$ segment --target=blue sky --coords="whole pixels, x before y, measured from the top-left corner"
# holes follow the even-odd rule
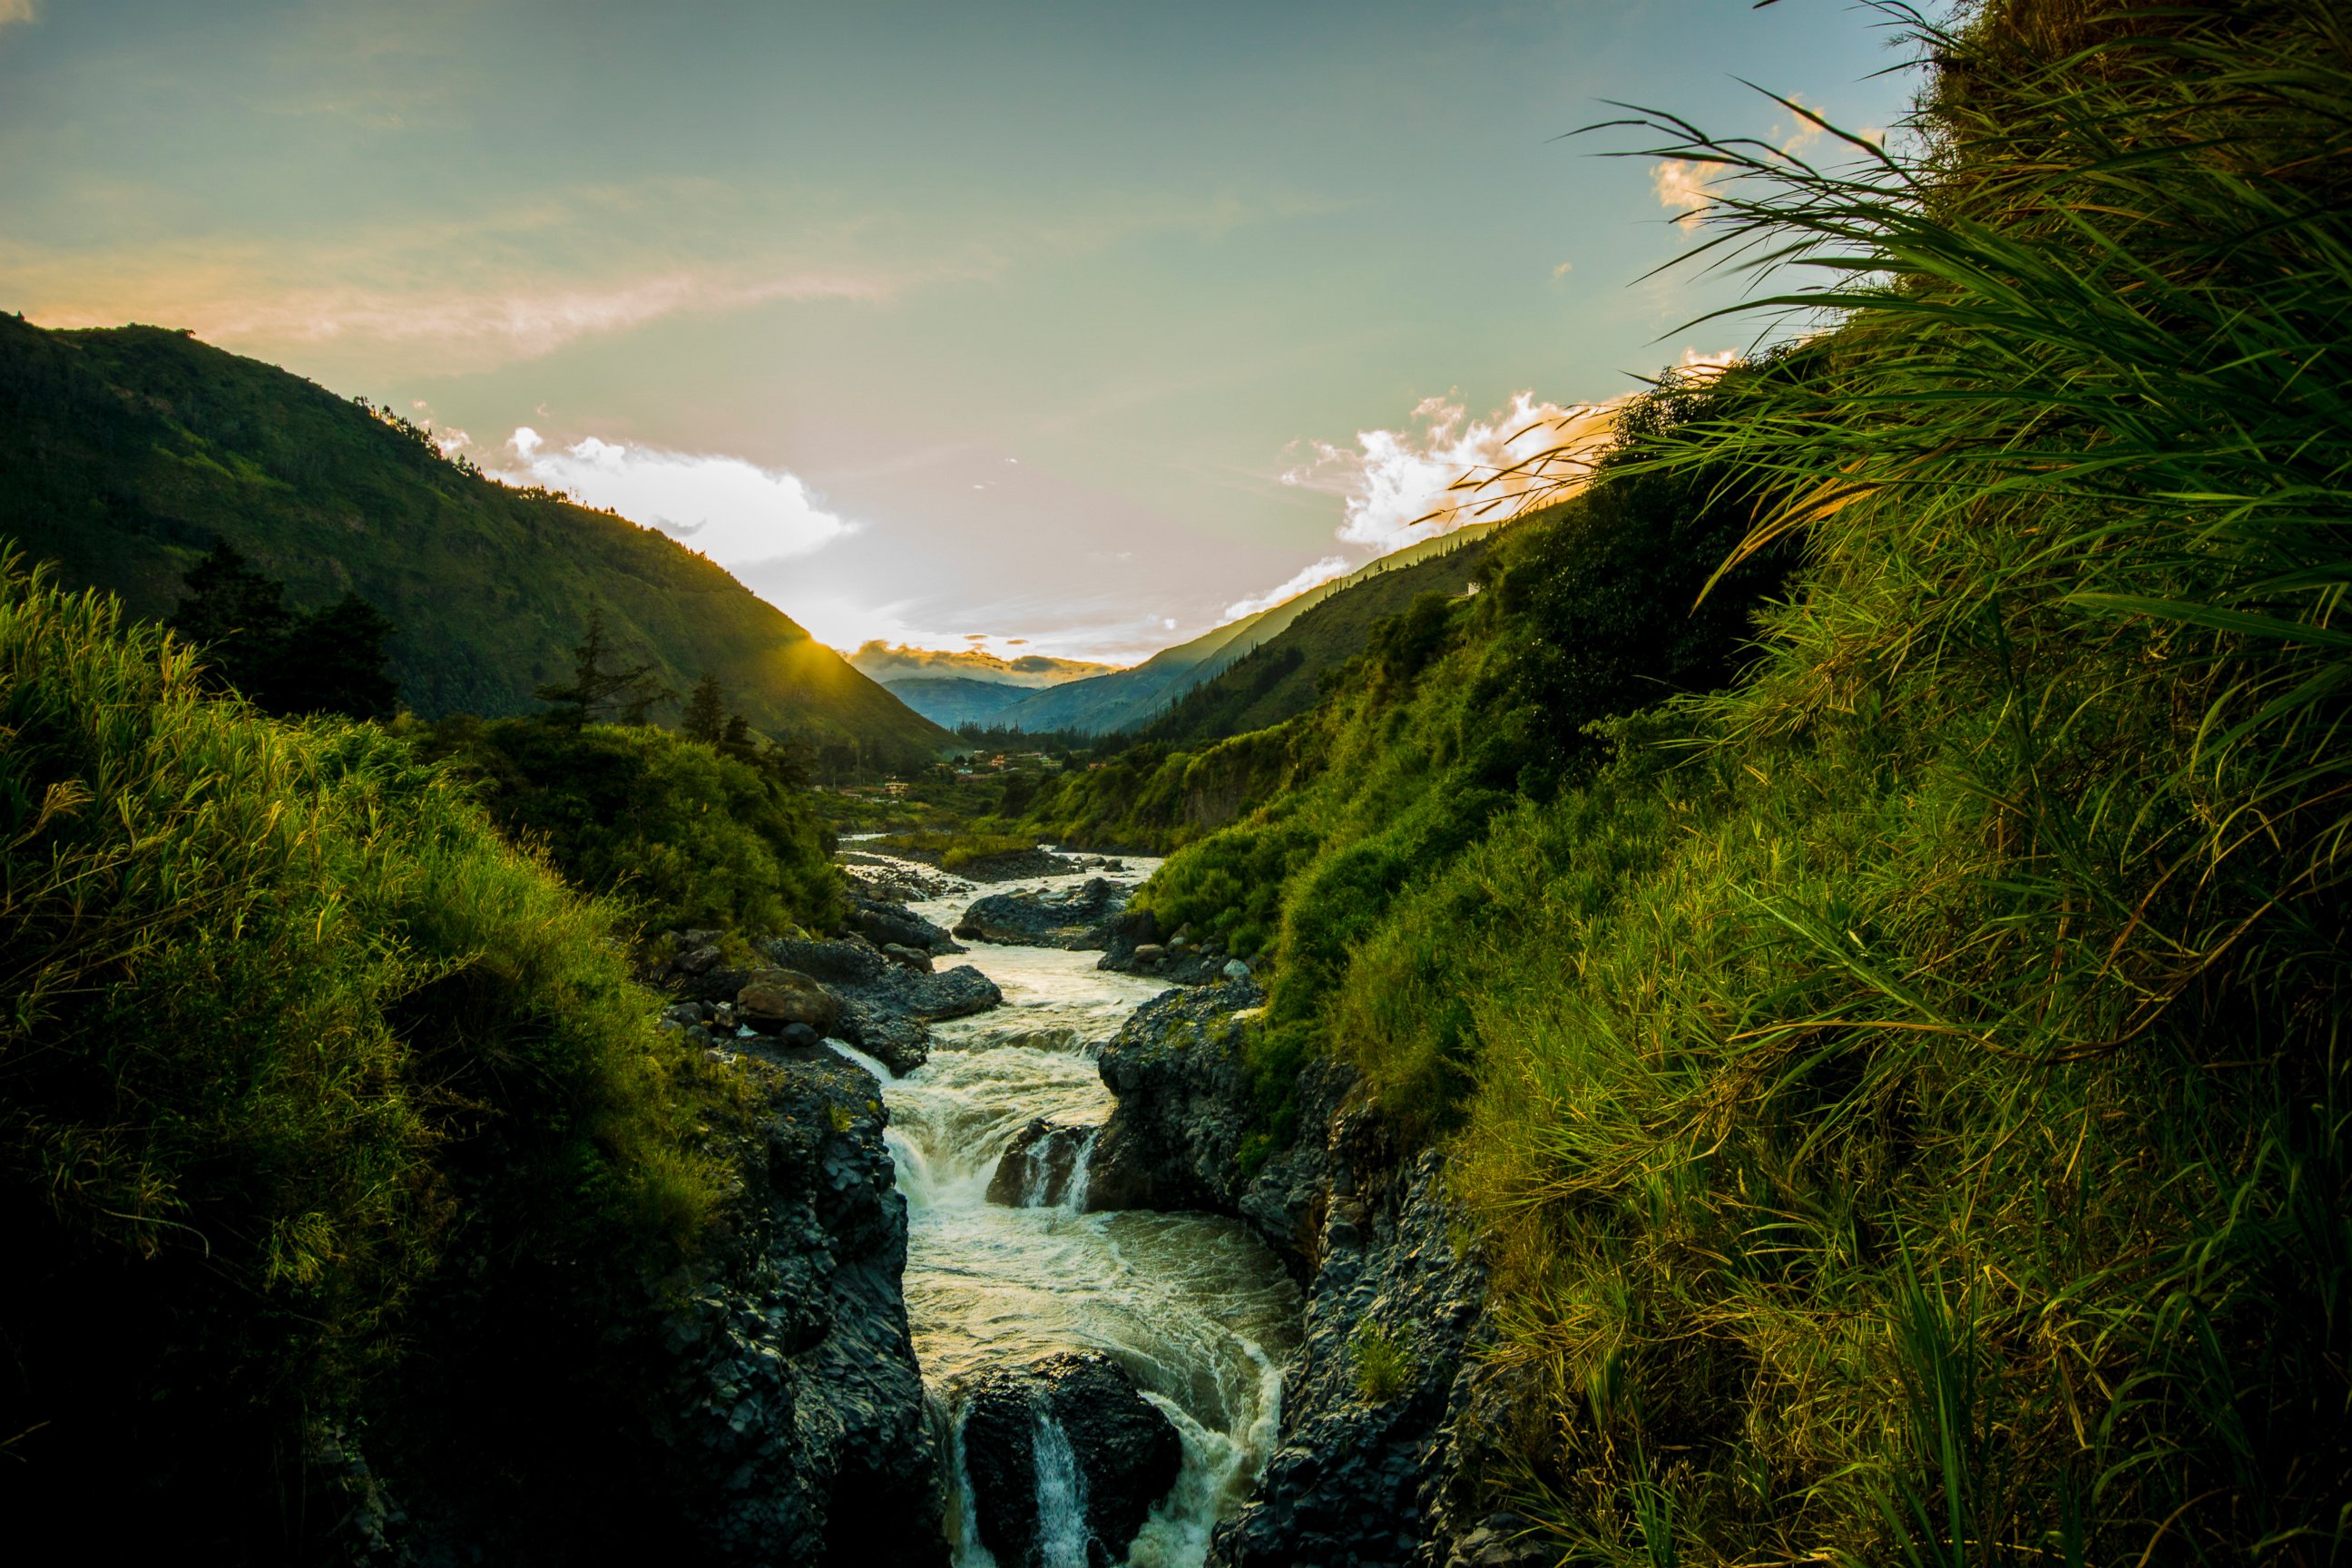
[[[1559,405],[1611,398],[1682,354],[1732,347],[1734,330],[1676,331],[1733,288],[1688,271],[1639,280],[1694,244],[1647,161],[1595,157],[1610,139],[1558,140],[1627,99],[1784,142],[1801,127],[1736,77],[1791,95],[1855,129],[1892,125],[1912,89],[1878,15],[1832,0],[1556,0],[1556,4],[625,5],[572,0],[409,0],[401,5],[0,0],[0,305],[51,325],[158,321],[431,419],[488,468],[557,482],[686,536],[837,647],[872,637],[1129,658],[1202,629],[1280,584],[1368,559],[1411,483],[1493,437],[1518,394]]]

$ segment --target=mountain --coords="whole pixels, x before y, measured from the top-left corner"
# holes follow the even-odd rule
[[[918,679],[966,679],[1021,689],[1038,689],[1114,672],[1119,666],[1030,654],[1008,660],[979,649],[936,650],[897,646],[877,639],[867,641],[848,658],[853,667],[886,686]]]
[[[1317,586],[1267,610],[1237,619],[1129,669],[1051,688],[1003,710],[992,722],[1034,732],[1062,731],[1110,733],[1139,728],[1188,692],[1286,632],[1300,617],[1319,605],[1417,564],[1475,546],[1508,522],[1475,523],[1380,558],[1346,577]],[[1367,623],[1392,611],[1383,610],[1368,617]]]
[[[426,718],[462,710],[490,716],[534,711],[533,687],[565,674],[592,606],[601,606],[619,656],[653,664],[658,679],[681,694],[708,671],[753,726],[892,768],[919,766],[955,739],[899,701],[717,565],[659,532],[542,490],[509,489],[442,456],[425,432],[276,368],[154,326],[53,332],[0,314],[0,531],[58,566],[65,581],[116,593],[133,616],[160,620],[174,608],[184,571],[219,537],[286,584],[294,606],[308,609],[354,590],[389,615],[400,630],[390,649],[404,703]]]
[[[1378,622],[1402,613],[1424,593],[1459,598],[1473,590],[1504,527],[1534,521],[1547,512],[1460,531],[1376,562],[1346,582],[1343,591],[1322,594],[1291,618],[1288,625],[1209,679],[1201,681],[1137,732],[1141,739],[1185,746],[1270,727],[1316,706],[1323,675],[1363,652]]]
[[[1029,689],[990,679],[961,677],[908,677],[883,681],[883,686],[906,705],[940,725],[952,729],[967,724],[992,725],[1003,710],[1025,700]]]

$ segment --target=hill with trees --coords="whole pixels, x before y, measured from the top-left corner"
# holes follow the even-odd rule
[[[0,530],[71,581],[117,594],[133,617],[163,621],[174,610],[186,572],[221,542],[286,588],[291,613],[307,616],[357,595],[396,628],[386,646],[402,701],[426,719],[463,711],[488,717],[532,712],[536,688],[562,678],[592,614],[601,613],[618,656],[645,665],[666,706],[710,673],[754,728],[866,767],[920,767],[954,738],[902,704],[714,563],[658,532],[545,491],[511,489],[442,455],[426,432],[383,410],[342,399],[297,376],[158,327],[50,331],[0,315]]]

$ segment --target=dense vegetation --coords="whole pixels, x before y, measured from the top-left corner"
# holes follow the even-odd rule
[[[693,1247],[730,1178],[703,1140],[736,1091],[652,1023],[656,999],[631,981],[614,908],[568,890],[537,858],[501,840],[465,787],[380,728],[330,719],[285,725],[205,688],[191,653],[99,595],[66,592],[9,562],[0,569],[0,943],[10,984],[0,1028],[0,1195],[12,1257],[0,1279],[2,1497],[21,1537],[73,1538],[96,1557],[145,1529],[181,1551],[233,1562],[297,1554],[351,1510],[334,1435],[358,1423],[429,1464],[471,1467],[481,1496],[551,1503],[626,1460],[627,1391],[593,1381],[608,1318],[584,1303],[630,1301]],[[407,1329],[439,1313],[465,1325],[417,1364]],[[462,1423],[432,1388],[477,1390]]]
[[[427,719],[462,711],[499,717],[531,711],[534,687],[561,677],[591,613],[601,606],[614,642],[676,695],[706,671],[723,680],[755,729],[803,742],[838,772],[920,767],[951,742],[946,732],[912,712],[713,563],[658,532],[544,491],[509,489],[441,454],[429,433],[383,409],[344,400],[291,374],[157,327],[53,332],[0,315],[0,532],[58,565],[63,582],[115,592],[135,617],[162,621],[173,612],[185,571],[222,540],[287,590],[292,611],[314,614],[355,593],[399,628],[388,647],[403,701]]]
[[[1584,507],[1500,552],[1493,592],[1402,617],[1290,747],[1318,763],[1267,808],[1180,853],[1147,891],[1164,920],[1217,930],[1275,972],[1255,1059],[1269,1142],[1284,1135],[1288,1074],[1308,1051],[1344,1054],[1401,1141],[1441,1141],[1490,1257],[1518,1421],[1496,1432],[1489,1477],[1569,1559],[1609,1563],[2315,1563],[2341,1558],[2352,1482],[2352,1178],[2344,1140],[2346,635],[2334,622],[2352,562],[2352,405],[2340,354],[2352,292],[2352,45],[2340,7],[2291,1],[2096,13],[2062,0],[1993,0],[1954,32],[1920,31],[1937,71],[1906,156],[1849,142],[1859,173],[1833,174],[1665,121],[1660,154],[1708,160],[1735,179],[1714,214],[1724,257],[1822,269],[1781,301],[1811,332],[1775,356],[1654,403]],[[1618,537],[1680,520],[1700,571]]]
[[[829,858],[829,843],[805,801],[756,749],[700,742],[656,727],[599,723],[576,730],[538,719],[480,720],[461,715],[411,731],[422,757],[448,763],[462,777],[478,782],[477,797],[509,837],[537,849],[574,886],[620,901],[645,930],[738,926],[758,931],[834,930],[842,916],[842,882]]]

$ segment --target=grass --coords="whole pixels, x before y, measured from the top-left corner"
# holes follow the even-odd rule
[[[160,1525],[240,1558],[297,1552],[310,1432],[399,1410],[410,1324],[433,1303],[465,1297],[472,1337],[528,1321],[538,1343],[593,1356],[564,1325],[575,1293],[593,1281],[627,1294],[691,1253],[732,1177],[701,1136],[733,1092],[700,1058],[651,1027],[655,999],[630,982],[614,907],[571,892],[541,860],[503,842],[466,789],[379,729],[333,721],[283,724],[203,692],[189,653],[150,627],[126,627],[114,601],[65,591],[11,560],[0,564],[0,950],[8,982],[0,1026],[0,1196],[13,1258],[0,1291],[0,1332],[39,1353],[15,1357],[0,1384],[0,1427],[21,1436],[4,1472],[13,1517],[53,1517],[107,1497],[100,1532]]]
[[[1367,1403],[1382,1404],[1394,1400],[1411,1388],[1417,1372],[1410,1346],[1385,1326],[1369,1320],[1360,1322],[1349,1342],[1357,1391]]]
[[[1156,910],[1259,950],[1272,973],[1267,1081],[1310,1051],[1345,1054],[1406,1141],[1440,1142],[1494,1270],[1494,1310],[1530,1406],[1489,1486],[1580,1563],[2313,1563],[2340,1558],[2352,1497],[2352,1165],[2345,1143],[2345,640],[2336,612],[2352,557],[2352,412],[2339,348],[2352,309],[2352,48],[2338,8],[2287,4],[2100,9],[2006,0],[1943,32],[1909,21],[1939,68],[1907,153],[1846,143],[1853,166],[1827,171],[1654,116],[1657,154],[1714,160],[1727,175],[1714,257],[1764,268],[1763,305],[1810,333],[1705,387],[1667,386],[1579,512],[1504,550],[1496,592],[1393,635],[1309,721],[1312,778],[1173,858],[1143,895]],[[1633,529],[1684,512],[1713,583],[1629,574],[1604,520]],[[1683,694],[1639,712],[1623,657],[1684,658]],[[1742,577],[1780,552],[1790,576]]]

